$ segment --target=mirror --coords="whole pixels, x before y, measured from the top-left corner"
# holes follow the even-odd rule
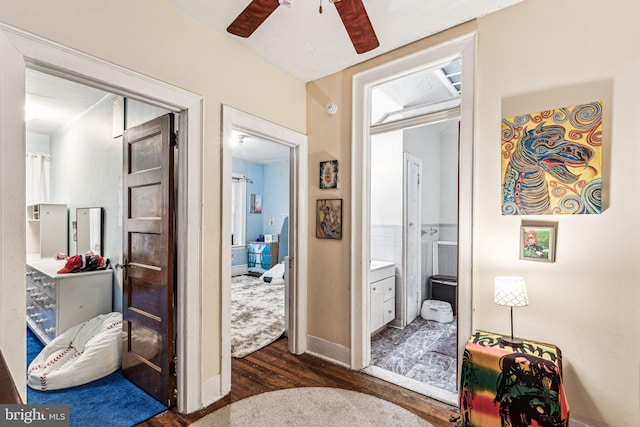
[[[103,238],[103,207],[94,207],[90,208],[77,208],[76,218],[77,254],[83,254],[90,250],[96,255],[104,255],[104,250],[102,246]]]

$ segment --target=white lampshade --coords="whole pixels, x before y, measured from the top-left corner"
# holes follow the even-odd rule
[[[528,306],[528,299],[525,282],[522,277],[512,276],[500,276],[495,278],[494,285],[494,303],[499,305],[515,307],[516,306]]]

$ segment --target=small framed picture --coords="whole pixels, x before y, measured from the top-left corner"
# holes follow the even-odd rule
[[[320,163],[319,185],[320,189],[334,189],[338,188],[338,160],[330,160],[328,161],[324,161]]]
[[[326,239],[342,239],[342,199],[317,199],[316,218],[317,218],[316,231],[316,237]]]
[[[251,194],[250,199],[250,213],[253,214],[261,214],[262,212],[262,195],[258,194]]]
[[[532,223],[522,222],[520,229],[520,259],[545,262],[555,262],[555,251],[557,223]]]

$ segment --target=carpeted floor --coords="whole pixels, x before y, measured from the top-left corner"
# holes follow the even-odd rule
[[[343,389],[324,387],[302,387],[264,393],[241,400],[218,410],[195,422],[192,426],[197,427],[307,427],[370,427],[395,426],[433,427],[433,425],[407,410],[387,401],[362,393]]]
[[[232,357],[241,358],[271,343],[282,336],[285,330],[285,309],[284,304],[285,300],[284,285],[267,283],[257,277],[243,275],[232,277],[231,292],[231,345]]]
[[[110,375],[87,384],[66,389],[42,392],[27,387],[27,404],[68,404],[70,411],[70,427],[92,427],[96,426],[115,427],[130,427],[150,418],[168,408],[156,400],[122,376],[122,371],[118,370]],[[31,331],[27,329],[27,364],[31,362],[43,348],[42,344]]]
[[[419,317],[404,329],[388,328],[372,337],[371,342],[372,356],[372,364],[381,368],[451,392],[456,394],[456,372],[457,368],[456,357],[456,320],[449,323],[441,323]]]

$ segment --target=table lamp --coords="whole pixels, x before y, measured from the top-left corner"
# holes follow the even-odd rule
[[[500,276],[495,278],[494,285],[494,303],[496,304],[510,307],[511,323],[511,338],[502,336],[501,341],[513,347],[518,347],[522,345],[523,341],[513,336],[513,307],[524,306],[528,306],[528,299],[525,282],[522,277],[510,276]]]

